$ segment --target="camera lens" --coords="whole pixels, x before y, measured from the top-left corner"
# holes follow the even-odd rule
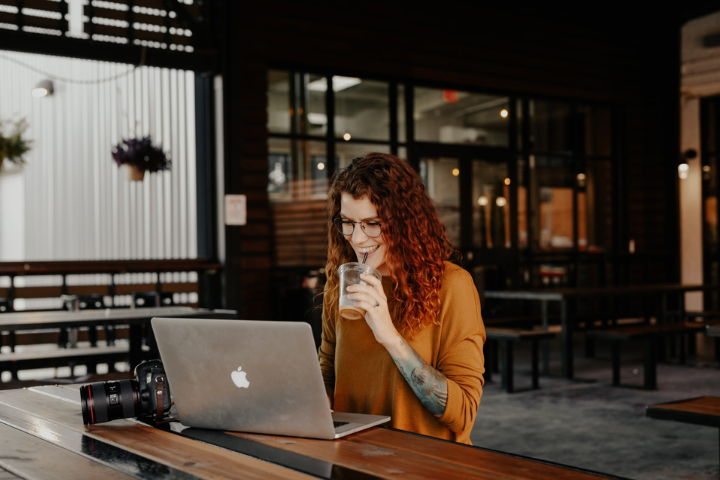
[[[81,406],[84,425],[89,425],[106,422],[121,418],[132,418],[142,411],[138,382],[134,380],[122,380],[115,382],[94,383],[80,387]]]

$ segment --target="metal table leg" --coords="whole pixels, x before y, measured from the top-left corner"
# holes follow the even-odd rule
[[[550,376],[550,356],[549,339],[543,339],[542,342],[543,371],[543,375]],[[548,306],[546,300],[541,300],[541,309],[542,331],[548,331],[549,324],[548,319]]]
[[[573,368],[573,341],[571,325],[568,319],[567,306],[567,301],[563,298],[560,302],[560,311],[562,331],[561,333],[562,341],[562,373],[565,378],[572,379],[574,375]]]

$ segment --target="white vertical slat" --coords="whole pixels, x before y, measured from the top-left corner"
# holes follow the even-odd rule
[[[196,163],[195,111],[195,78],[193,72],[185,72],[186,81],[185,100],[187,106],[185,120],[187,126],[185,134],[185,138],[187,142],[188,174],[188,181],[184,189],[187,194],[185,197],[188,203],[187,210],[188,220],[186,231],[197,232],[197,185],[196,176],[197,172]],[[188,243],[187,258],[197,258],[197,235],[187,235]]]
[[[176,157],[172,149],[172,132],[171,128],[172,118],[170,82],[171,82],[171,71],[167,69],[163,71],[163,129],[166,140],[165,147],[170,154],[172,160]],[[163,204],[165,208],[163,214],[165,219],[164,226],[165,249],[164,254],[164,258],[173,258],[172,251],[172,200],[171,191],[172,187],[171,178],[169,174],[163,174],[163,187],[164,193]]]
[[[187,163],[186,144],[186,114],[184,88],[185,90],[185,78],[182,71],[176,71],[178,79],[177,95],[178,113],[177,151],[180,159],[180,164],[176,175],[177,181],[177,188],[176,192],[185,191]],[[179,227],[179,233],[186,230],[187,225],[186,196],[178,196],[178,223],[175,228]],[[183,235],[178,235],[179,239],[179,249],[178,256],[185,259],[187,255],[187,237]]]
[[[170,87],[172,103],[171,116],[171,136],[172,134],[171,150],[175,157],[178,158],[178,165],[177,169],[180,170],[181,159],[178,144],[179,146],[178,115],[178,77],[177,70],[171,70]],[[177,227],[179,223],[179,214],[180,212],[178,207],[180,202],[179,195],[179,176],[176,172],[171,178],[172,184],[172,195],[171,199],[172,219],[172,229],[170,233],[172,240],[172,251],[171,258],[180,258],[180,235]]]

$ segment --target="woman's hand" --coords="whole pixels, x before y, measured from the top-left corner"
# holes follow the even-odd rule
[[[396,343],[401,337],[394,325],[389,311],[387,299],[382,287],[382,282],[373,275],[365,274],[361,274],[359,278],[368,285],[356,284],[347,287],[349,294],[348,299],[358,302],[355,304],[366,311],[365,318],[367,323],[373,332],[376,339],[379,343],[385,346]]]

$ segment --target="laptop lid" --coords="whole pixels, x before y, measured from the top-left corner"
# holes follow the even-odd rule
[[[295,322],[167,318],[153,318],[151,322],[180,421],[185,425],[195,427],[327,439],[331,439],[388,421],[390,417],[352,414],[337,414],[345,424],[336,431],[328,403],[311,328],[306,322]]]

